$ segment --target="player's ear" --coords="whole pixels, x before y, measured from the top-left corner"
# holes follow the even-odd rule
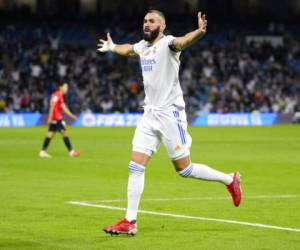
[[[160,32],[163,33],[164,32],[166,28],[166,24],[165,23],[161,23],[160,28]]]

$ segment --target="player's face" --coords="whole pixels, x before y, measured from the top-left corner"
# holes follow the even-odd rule
[[[68,84],[66,83],[62,85],[62,90],[63,94],[66,94],[68,91]]]
[[[144,40],[151,42],[154,41],[163,30],[163,21],[159,15],[155,13],[149,13],[145,16],[143,26],[143,36]]]

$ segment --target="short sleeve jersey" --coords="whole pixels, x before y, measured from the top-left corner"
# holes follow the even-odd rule
[[[51,104],[55,105],[54,106],[53,112],[52,115],[51,120],[57,121],[58,120],[62,120],[62,106],[64,103],[64,101],[62,93],[60,91],[56,91],[52,94],[51,99]]]
[[[175,105],[184,108],[185,106],[179,80],[179,73],[180,59],[179,61],[180,52],[173,51],[170,47],[174,39],[174,36],[169,35],[162,37],[155,45],[149,45],[148,41],[143,40],[133,45],[134,52],[139,55],[143,78],[143,82],[145,91],[145,104],[159,108],[166,108]]]

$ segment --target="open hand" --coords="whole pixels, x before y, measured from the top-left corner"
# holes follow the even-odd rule
[[[198,12],[198,25],[199,29],[202,33],[206,33],[207,27],[207,23],[206,16],[204,13],[202,16],[201,12]]]
[[[111,39],[110,33],[107,33],[107,39],[106,41],[102,39],[99,39],[98,45],[97,43],[98,48],[97,50],[101,52],[113,51],[114,47],[116,46],[113,42],[112,37]]]

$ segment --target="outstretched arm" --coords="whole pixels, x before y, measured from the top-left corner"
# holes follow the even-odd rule
[[[136,54],[133,49],[133,45],[131,44],[114,44],[114,43],[109,33],[107,33],[107,40],[99,39],[99,43],[97,44],[98,48],[97,50],[101,52],[104,52],[111,51],[123,56],[135,56]]]
[[[63,112],[67,114],[68,116],[74,120],[78,119],[77,118],[77,116],[73,114],[65,104],[63,104],[62,107]]]
[[[177,37],[173,40],[173,44],[172,45],[175,51],[180,51],[191,45],[199,39],[205,35],[207,27],[207,21],[205,15],[201,15],[201,12],[198,12],[198,27],[196,30],[192,31],[181,37]]]

